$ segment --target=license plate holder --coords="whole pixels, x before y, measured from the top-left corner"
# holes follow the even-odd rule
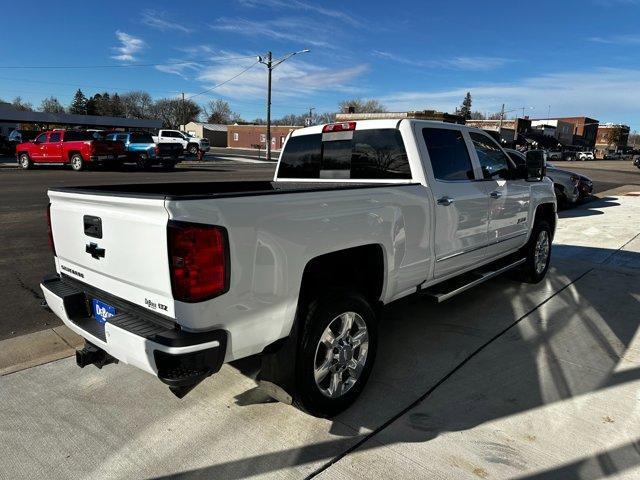
[[[92,316],[98,323],[103,325],[108,319],[116,315],[116,308],[96,298],[92,298],[91,304]]]

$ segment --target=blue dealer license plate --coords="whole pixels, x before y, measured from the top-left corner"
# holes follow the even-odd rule
[[[104,324],[108,318],[113,317],[116,313],[116,309],[110,305],[107,304],[99,300],[94,298],[92,301],[92,312],[94,317],[99,323]]]

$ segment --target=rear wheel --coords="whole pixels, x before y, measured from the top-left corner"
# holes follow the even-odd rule
[[[539,283],[545,276],[549,267],[552,244],[552,236],[551,228],[548,222],[544,220],[538,220],[534,226],[528,243],[523,249],[526,257],[526,261],[522,267],[520,273],[520,279],[527,283]]]
[[[162,169],[168,171],[173,170],[175,167],[177,162],[173,161],[166,161],[162,163]]]
[[[313,415],[321,417],[331,417],[346,409],[357,399],[367,381],[374,363],[377,344],[377,317],[369,301],[362,295],[356,292],[348,292],[328,295],[310,303],[302,320],[304,326],[297,357],[295,373],[296,379],[296,390],[293,395],[295,405]]]
[[[26,153],[21,153],[19,156],[19,164],[22,169],[27,170],[33,167],[33,164],[28,154]]]
[[[71,168],[75,171],[80,171],[84,169],[85,167],[85,163],[81,155],[79,154],[75,154],[71,156],[70,162]]]

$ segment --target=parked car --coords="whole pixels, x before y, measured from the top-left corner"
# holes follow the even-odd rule
[[[581,202],[582,201],[594,194],[594,187],[593,182],[590,178],[583,175],[579,175],[579,179],[578,188]]]
[[[550,160],[562,160],[563,158],[563,152],[561,151],[548,151],[547,153],[546,151],[547,159]]]
[[[153,165],[160,165],[167,169],[174,168],[179,161],[184,152],[181,144],[177,143],[165,143],[157,144],[154,142],[151,134],[143,132],[112,132],[105,135],[105,139],[109,141],[119,141],[123,143],[125,149],[127,161],[135,162],[141,168],[146,169]]]
[[[412,119],[354,121],[309,127],[290,132],[278,161],[274,181],[170,183],[53,188],[49,190],[50,237],[56,259],[57,276],[46,278],[41,286],[49,308],[88,342],[76,355],[78,366],[103,365],[119,360],[154,374],[180,398],[228,361],[262,353],[260,382],[276,395],[317,416],[332,416],[348,407],[362,391],[372,368],[379,339],[377,329],[381,306],[416,292],[441,302],[501,273],[515,268],[524,282],[540,282],[547,272],[556,221],[556,200],[551,180],[545,177],[543,152],[528,152],[524,170],[518,169],[495,141],[481,130],[462,125]]]
[[[640,169],[640,155],[634,157],[633,163],[636,167]]]
[[[580,201],[581,197],[581,191],[579,187],[581,175],[569,171],[556,168],[553,164],[546,162],[546,175],[553,181],[555,194],[559,205],[565,207],[574,205]],[[505,149],[505,151],[519,168],[525,168],[526,160],[525,154],[512,149]],[[590,180],[584,177],[589,183]],[[587,184],[585,182],[585,189]]]
[[[124,145],[120,142],[111,142],[103,140],[96,140],[90,132],[71,130],[54,130],[41,133],[33,141],[19,144],[16,148],[16,157],[19,165],[24,169],[28,169],[37,164],[69,164],[74,171],[81,171],[89,165],[101,165],[107,163],[116,163],[125,157]]]
[[[192,136],[184,132],[177,130],[160,129],[157,136],[153,136],[153,141],[159,144],[166,143],[177,143],[181,145],[185,151],[192,155],[196,155],[199,151],[208,152],[210,148],[209,139]]]
[[[36,138],[41,132],[34,130],[25,130],[17,129],[12,131],[11,131],[8,137],[8,145],[7,152],[9,155],[13,155],[16,153],[16,149],[17,145],[27,142]]]
[[[582,152],[577,152],[576,156],[577,160],[585,161],[588,160],[594,160],[595,158],[593,152],[589,151],[580,151]]]

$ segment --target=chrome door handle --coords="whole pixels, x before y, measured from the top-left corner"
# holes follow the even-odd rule
[[[490,196],[495,199],[497,199],[501,197],[502,195],[502,193],[498,191],[494,191],[490,193]]]
[[[440,205],[447,206],[451,205],[454,201],[454,199],[450,197],[446,197],[446,196],[437,200],[437,204]]]

